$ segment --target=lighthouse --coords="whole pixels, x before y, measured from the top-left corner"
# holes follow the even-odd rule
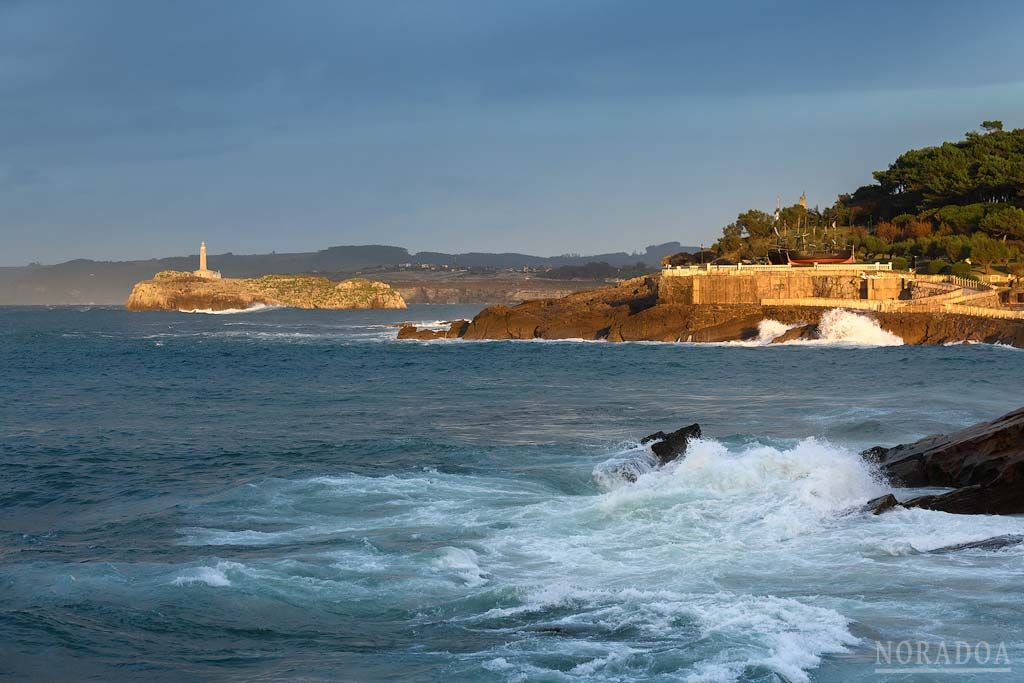
[[[212,271],[207,268],[207,251],[205,241],[202,241],[200,246],[199,257],[199,270],[193,271],[193,275],[205,279],[221,279],[221,273],[217,271]]]

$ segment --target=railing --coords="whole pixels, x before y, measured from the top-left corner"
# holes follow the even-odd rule
[[[885,272],[892,271],[892,263],[855,263],[853,264],[815,264],[811,267],[805,266],[754,264],[719,265],[711,264],[696,264],[684,266],[670,266],[662,269],[662,274],[669,276],[687,276],[701,274],[721,273],[764,272],[805,272],[809,270],[872,272]]]
[[[1003,309],[996,309],[986,308],[956,304],[944,304],[944,310],[950,313],[980,317],[1006,319],[1013,319],[1024,320],[1024,311],[1019,311]]]
[[[876,311],[893,310],[900,307],[898,302],[893,301],[850,299],[818,298],[780,298],[778,299],[762,299],[759,303],[763,306],[790,306],[855,309]]]
[[[863,263],[841,264],[814,264],[813,268],[817,270],[850,270],[873,271],[892,271],[892,263],[881,263],[877,262],[872,264]]]
[[[954,275],[947,275],[945,281],[965,289],[988,290],[993,288],[989,285],[982,282]]]

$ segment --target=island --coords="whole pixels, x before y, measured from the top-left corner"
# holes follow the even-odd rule
[[[207,269],[205,241],[200,248],[200,268],[194,272],[174,271],[161,271],[151,279],[135,283],[126,303],[126,308],[131,311],[210,311],[243,310],[259,306],[281,306],[306,309],[406,309],[406,303],[400,294],[388,284],[361,278],[333,281],[325,277],[312,275],[266,275],[255,278],[223,278],[219,272]]]

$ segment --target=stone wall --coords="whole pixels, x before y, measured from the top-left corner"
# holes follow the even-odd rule
[[[660,279],[659,300],[664,303],[688,304],[759,304],[763,300],[820,298],[849,300],[872,299],[879,300],[900,298],[905,283],[900,277],[871,277],[866,280],[855,274],[826,274],[796,271],[792,272],[764,272],[709,274]]]

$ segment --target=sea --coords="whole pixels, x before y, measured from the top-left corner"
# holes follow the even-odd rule
[[[1024,680],[1024,547],[934,552],[951,545],[1024,532],[1024,517],[961,516],[912,508],[867,515],[859,506],[891,489],[857,454],[868,446],[900,443],[994,418],[1024,404],[1024,351],[994,345],[906,346],[854,312],[830,312],[820,341],[767,344],[785,326],[766,321],[758,340],[713,345],[563,341],[398,341],[398,323],[444,327],[444,321],[472,316],[480,306],[413,306],[401,311],[305,311],[269,308],[231,312],[131,313],[112,307],[1,308],[0,331],[0,681],[492,681],[741,682]],[[697,422],[704,432],[681,459],[659,469],[641,438]]]

